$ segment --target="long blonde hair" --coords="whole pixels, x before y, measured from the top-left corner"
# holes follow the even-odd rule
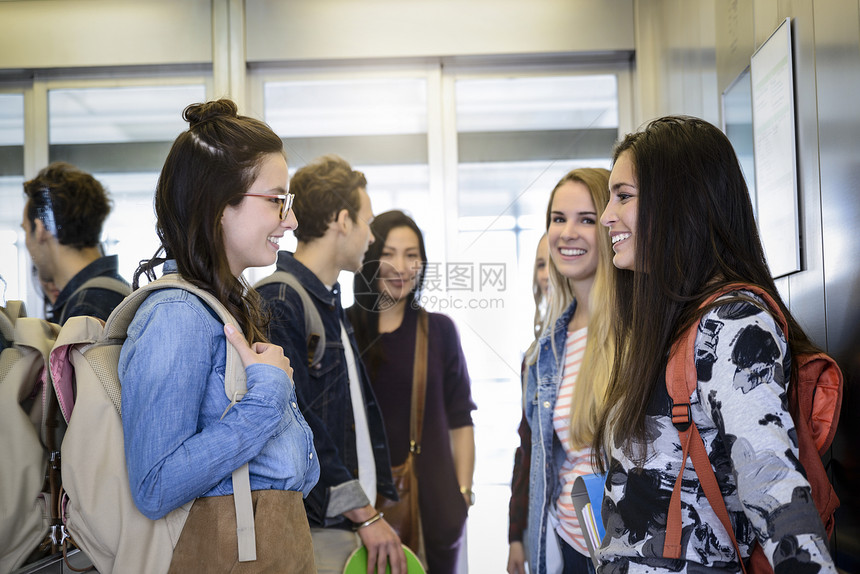
[[[539,339],[543,329],[543,321],[546,311],[548,303],[548,293],[545,293],[541,287],[538,275],[539,271],[539,264],[541,248],[541,244],[546,241],[548,242],[548,237],[545,231],[539,240],[535,252],[535,259],[533,267],[533,272],[532,291],[535,304],[535,310],[533,322],[533,333],[535,341]],[[544,264],[548,266],[550,265],[549,257],[547,248],[547,256]]]
[[[576,382],[572,398],[569,423],[571,444],[578,448],[591,446],[605,400],[605,392],[611,375],[615,354],[615,337],[612,318],[612,297],[614,293],[616,271],[612,261],[613,253],[608,233],[598,228],[596,235],[598,259],[595,275],[588,300],[588,333],[584,356]],[[553,189],[548,203],[546,225],[549,229],[553,201],[557,190],[567,182],[579,182],[587,187],[598,215],[609,199],[608,181],[609,171],[602,168],[577,168],[566,174]],[[550,256],[549,267],[550,289],[551,295],[542,330],[546,335],[575,299],[572,286],[569,280],[561,274]],[[540,347],[537,341],[527,351],[527,360],[530,365],[536,362]],[[558,358],[554,337],[551,337],[553,353]]]

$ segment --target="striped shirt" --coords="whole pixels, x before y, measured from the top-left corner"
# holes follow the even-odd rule
[[[573,483],[578,476],[592,474],[594,470],[591,464],[591,449],[587,447],[580,449],[573,448],[570,442],[569,429],[571,401],[576,381],[585,351],[587,336],[587,327],[568,333],[565,342],[565,355],[562,378],[553,414],[553,426],[567,457],[559,470],[559,479],[561,486],[561,491],[554,508],[559,521],[557,533],[565,542],[585,556],[589,554],[571,497]]]

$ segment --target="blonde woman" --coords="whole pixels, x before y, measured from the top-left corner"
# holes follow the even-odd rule
[[[571,488],[576,477],[593,473],[591,446],[614,356],[614,334],[611,327],[609,298],[614,286],[614,271],[609,237],[599,229],[598,217],[608,200],[608,170],[581,168],[566,174],[552,191],[547,212],[547,231],[550,259],[550,297],[543,335],[527,356],[528,370],[525,409],[532,436],[531,472],[528,522],[531,571],[537,574],[550,572],[583,573],[594,571],[571,500]]]

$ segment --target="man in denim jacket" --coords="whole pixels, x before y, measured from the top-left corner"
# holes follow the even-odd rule
[[[22,224],[25,234],[25,244],[41,279],[50,279],[60,291],[46,318],[62,325],[72,316],[92,316],[105,320],[131,289],[118,273],[118,256],[103,256],[100,245],[103,224],[111,210],[111,203],[103,186],[91,175],[65,162],[54,162],[41,170],[35,178],[24,183],[24,191],[27,197]],[[113,280],[99,286],[85,283],[97,277]]]
[[[321,468],[320,480],[304,502],[311,529],[318,572],[340,574],[350,553],[363,543],[368,548],[368,560],[385,572],[385,563],[390,562],[393,574],[405,573],[405,558],[396,533],[374,509],[377,494],[397,500],[391,476],[387,443],[381,414],[360,356],[350,324],[341,305],[338,275],[343,270],[355,272],[361,267],[364,254],[373,239],[369,226],[372,212],[364,175],[338,156],[324,156],[297,171],[290,184],[290,190],[295,196],[293,207],[300,226],[294,231],[298,242],[295,254],[280,252],[277,269],[292,274],[304,287],[320,314],[325,332],[325,353],[318,363],[308,366],[308,342],[301,298],[293,288],[283,283],[270,283],[258,289],[272,315],[269,330],[270,340],[284,349],[284,354],[291,359],[300,409],[312,430]]]

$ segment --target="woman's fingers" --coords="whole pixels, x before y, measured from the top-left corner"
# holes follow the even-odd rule
[[[268,364],[279,368],[285,371],[288,377],[292,378],[293,370],[290,365],[289,359],[284,356],[282,348],[274,344],[258,342],[250,345],[233,325],[225,324],[224,331],[227,339],[236,349],[239,354],[244,366],[247,367],[253,364]]]

